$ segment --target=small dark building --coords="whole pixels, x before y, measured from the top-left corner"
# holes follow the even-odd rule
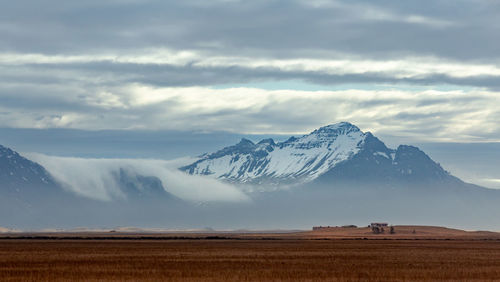
[[[380,234],[385,232],[384,227],[388,227],[388,223],[371,223],[370,226],[374,234]]]

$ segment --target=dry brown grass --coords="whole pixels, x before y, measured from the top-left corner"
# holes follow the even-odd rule
[[[482,231],[466,231],[462,230],[436,226],[421,226],[402,225],[398,226],[394,226],[395,234],[389,234],[390,227],[387,227],[383,234],[373,234],[370,227],[352,228],[332,227],[314,231],[295,233],[295,235],[304,238],[316,239],[323,238],[328,239],[353,238],[386,239],[479,239],[500,239],[500,233],[496,232]]]
[[[0,279],[7,281],[133,281],[141,280],[150,281],[166,280],[171,281],[324,281],[338,280],[345,281],[372,280],[376,281],[415,280],[492,280],[500,278],[500,241],[392,240],[184,240],[150,241],[109,240],[105,241],[39,240],[0,240]]]

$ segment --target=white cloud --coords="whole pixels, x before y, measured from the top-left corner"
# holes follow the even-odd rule
[[[312,129],[320,125],[341,120],[353,121],[368,129],[384,131],[388,129],[396,134],[412,134],[416,137],[450,141],[458,139],[474,139],[473,134],[498,132],[499,128],[495,121],[500,115],[498,107],[500,100],[498,93],[483,91],[437,91],[431,90],[418,92],[394,90],[378,91],[359,90],[325,91],[267,90],[249,88],[214,89],[197,87],[179,88],[155,88],[139,85],[127,86],[124,91],[136,101],[141,97],[154,97],[154,106],[176,104],[171,110],[162,113],[163,118],[168,121],[177,129],[189,128],[215,130],[225,129],[235,132],[258,133],[297,133]],[[443,127],[439,132],[425,132],[425,128],[438,123]],[[139,107],[147,105],[143,100],[135,103],[131,102],[132,106]],[[304,127],[305,124],[312,124],[310,128]],[[305,121],[302,126],[300,120]]]
[[[469,177],[465,176],[467,177],[462,178],[466,181],[485,187],[493,189],[500,189],[500,179],[490,178],[485,178]]]
[[[14,110],[10,107],[0,106],[0,126],[31,127],[43,128],[60,127],[86,129],[148,129],[155,130],[168,129],[179,130],[226,131],[241,133],[302,134],[322,125],[344,120],[352,122],[364,129],[388,135],[407,137],[414,140],[431,141],[500,141],[500,126],[497,122],[500,118],[500,93],[482,90],[424,91],[396,90],[349,90],[327,91],[272,90],[242,87],[238,88],[218,89],[202,87],[155,87],[139,84],[131,84],[122,86],[111,87],[104,92],[88,93],[87,98],[83,100],[78,97],[67,97],[67,104],[74,105],[74,109],[39,108],[35,105],[28,109]]]
[[[91,54],[63,55],[51,55],[36,53],[0,53],[0,64],[12,65],[35,64],[64,64],[87,63],[107,61],[118,63],[151,64],[185,65],[191,61],[198,58],[198,54],[193,51],[185,50],[181,50],[177,51],[164,48],[149,48],[133,53],[119,52]]]
[[[105,91],[101,91],[97,93],[96,92],[95,96],[91,96],[85,97],[86,103],[87,103],[92,106],[94,106],[101,107],[106,109],[119,108],[123,108],[125,109],[129,107],[123,102],[121,97],[117,95],[110,92]]]
[[[280,60],[272,59],[268,59],[232,57],[214,57],[196,61],[193,65],[205,67],[221,67],[236,66],[254,69],[259,68],[275,68],[285,72],[297,71],[314,72],[318,72],[333,75],[376,73],[396,78],[422,78],[433,75],[446,75],[451,77],[462,78],[478,76],[500,76],[500,68],[493,64],[474,64],[448,61],[430,57],[410,58],[398,60],[385,60],[381,61],[357,59],[348,60],[342,59],[335,60],[323,59],[284,59]]]
[[[408,57],[400,59],[380,60],[357,58],[345,54],[341,57],[320,59],[310,58],[301,58],[281,59],[262,57],[229,56],[211,55],[200,51],[161,49],[139,50],[131,53],[105,54],[57,55],[10,53],[0,53],[0,66],[35,64],[82,64],[100,62],[109,62],[127,64],[139,64],[180,66],[185,67],[189,65],[201,68],[238,67],[249,69],[269,68],[285,72],[314,72],[332,75],[364,74],[369,73],[382,75],[396,79],[411,78],[423,78],[435,75],[444,75],[455,78],[465,78],[481,76],[500,76],[500,67],[494,63],[486,64],[455,61],[426,56],[416,57]]]
[[[188,201],[203,202],[245,202],[250,201],[249,197],[237,188],[233,186],[208,177],[188,175],[176,169],[193,161],[192,159],[180,159],[168,161],[162,160],[138,159],[92,159],[49,156],[35,153],[26,153],[28,157],[44,166],[54,178],[68,190],[85,197],[107,201],[118,198],[125,199],[126,195],[121,192],[115,176],[121,168],[129,170],[143,176],[154,176],[161,180],[165,190],[180,198]]]

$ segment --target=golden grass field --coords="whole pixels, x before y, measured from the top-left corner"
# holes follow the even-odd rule
[[[277,240],[261,239],[248,239],[196,240],[192,239],[174,240],[62,240],[0,239],[0,280],[5,281],[336,281],[357,281],[361,280],[382,281],[471,281],[500,280],[500,241],[494,240],[375,240],[351,239],[337,240],[281,239]]]

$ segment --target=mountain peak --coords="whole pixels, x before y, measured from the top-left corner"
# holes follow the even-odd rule
[[[329,134],[333,133],[338,134],[344,134],[352,132],[357,132],[361,130],[356,126],[348,122],[340,122],[338,123],[332,124],[321,127],[312,132],[314,134]]]
[[[255,145],[251,140],[244,138],[243,137],[237,145],[245,145],[243,146],[250,145]]]
[[[397,148],[394,161],[402,173],[406,173],[410,172],[415,178],[438,179],[444,179],[449,177],[449,172],[443,169],[440,164],[435,162],[426,154],[417,147],[408,145],[401,145]]]
[[[247,154],[253,152],[257,146],[250,140],[245,138],[242,138],[238,144],[232,146],[226,147],[214,153],[204,155],[206,156],[204,157],[211,158],[218,158],[222,157],[226,155],[239,154]]]
[[[14,151],[9,148],[5,147],[1,145],[0,146],[0,157],[16,156],[20,156],[19,155],[16,151]]]
[[[315,130],[309,134],[301,137],[293,141],[296,145],[301,147],[303,149],[315,147],[329,146],[334,143],[342,143],[346,142],[354,146],[354,147],[367,136],[358,127],[350,123],[346,122],[341,122],[339,123],[333,124],[321,127]],[[352,144],[355,139],[354,145]]]
[[[271,138],[266,138],[268,139],[264,139],[258,142],[257,144],[262,145],[275,145],[275,143],[273,139]]]

